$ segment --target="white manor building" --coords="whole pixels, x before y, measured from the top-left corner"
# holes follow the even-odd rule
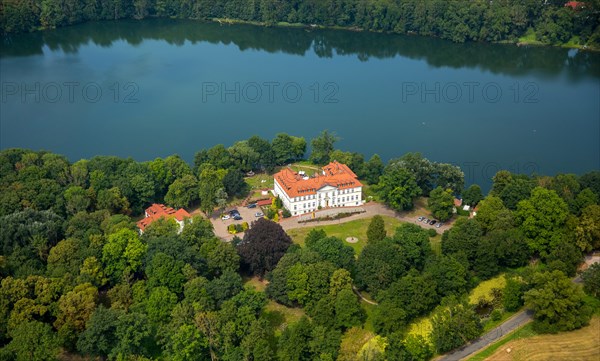
[[[311,177],[301,172],[297,173],[286,167],[274,175],[274,194],[282,200],[284,206],[290,211],[293,216],[313,212],[321,208],[358,206],[362,205],[362,185],[353,171],[344,164],[335,161],[322,168],[322,174],[317,173]]]

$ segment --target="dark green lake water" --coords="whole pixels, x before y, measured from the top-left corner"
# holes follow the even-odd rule
[[[467,183],[489,184],[488,180],[499,168],[528,173],[584,172],[600,168],[600,54],[563,49],[486,44],[457,44],[432,38],[325,30],[270,28],[169,20],[150,20],[94,23],[4,38],[0,52],[1,99],[0,148],[17,147],[44,149],[67,155],[71,160],[103,154],[147,160],[176,153],[191,161],[196,150],[220,143],[227,145],[255,134],[270,138],[280,131],[311,138],[325,128],[336,132],[340,137],[339,148],[362,152],[369,158],[374,152],[387,159],[418,150],[430,159],[458,164],[465,170]]]

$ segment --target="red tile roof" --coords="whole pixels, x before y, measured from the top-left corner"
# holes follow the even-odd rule
[[[270,199],[263,199],[265,200],[260,200],[256,202],[258,206],[270,206],[272,204],[272,200]]]
[[[585,3],[584,2],[574,1],[570,1],[566,3],[565,2],[564,7],[570,7],[574,10],[578,10],[584,7]]]
[[[318,174],[313,177],[308,178],[295,172],[288,168],[284,168],[273,177],[290,198],[307,195],[316,194],[317,190],[329,185],[341,189],[357,188],[362,186],[355,173],[347,166],[335,161],[322,168],[324,173]]]
[[[177,219],[178,221],[182,221],[186,218],[191,217],[189,213],[183,209],[176,210],[170,207],[168,207],[162,204],[153,204],[146,209],[147,217],[137,222],[137,225],[140,230],[144,231],[147,226],[153,222],[163,217],[168,219],[173,218]]]

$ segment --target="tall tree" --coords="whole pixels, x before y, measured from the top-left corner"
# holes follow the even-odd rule
[[[482,329],[478,315],[474,311],[473,307],[466,302],[460,303],[452,303],[446,307],[442,306],[437,310],[432,319],[432,328],[431,337],[437,352],[442,353],[458,347],[477,337],[481,334]]]
[[[199,186],[198,195],[200,199],[201,209],[207,216],[211,215],[217,205],[217,200],[216,195],[219,189],[223,188],[223,181],[226,171],[217,169],[211,165],[203,168],[199,177]]]
[[[396,163],[393,163],[387,166],[384,173],[380,178],[379,184],[376,187],[376,189],[385,203],[394,209],[398,211],[408,210],[413,208],[414,199],[421,194],[421,190],[417,184],[415,177],[410,171]]]
[[[582,210],[582,214],[579,218],[575,231],[576,241],[577,246],[584,252],[588,252],[594,249],[600,249],[600,205],[591,205]]]
[[[430,192],[430,196],[428,200],[428,206],[434,217],[438,218],[441,221],[446,221],[452,217],[452,210],[454,206],[454,198],[452,194],[450,189],[445,190],[440,187],[438,187]]]
[[[367,239],[369,243],[371,243],[383,240],[387,236],[385,228],[385,224],[383,218],[379,215],[375,215],[372,219],[368,227],[367,232]]]
[[[367,162],[365,166],[366,167],[365,172],[365,180],[370,184],[377,184],[379,181],[379,177],[382,175],[385,168],[383,162],[378,154],[374,154]]]
[[[122,312],[111,308],[106,308],[101,305],[93,312],[90,318],[87,322],[85,331],[79,337],[77,344],[77,348],[83,355],[97,356],[106,358],[118,341],[115,335],[118,319]]]
[[[557,232],[564,226],[569,212],[566,203],[553,191],[538,187],[533,190],[530,198],[519,203],[516,214],[521,225],[520,227],[527,238],[531,248],[542,256],[546,256],[550,251],[549,247],[551,239],[556,236]]]
[[[318,164],[322,165],[330,162],[330,155],[334,150],[334,145],[339,139],[335,134],[328,131],[329,130],[324,130],[320,135],[316,137],[311,140],[311,152],[310,159],[314,164]]]
[[[124,273],[135,273],[142,265],[142,261],[145,255],[147,247],[139,238],[138,234],[134,231],[129,229],[121,229],[115,233],[111,234],[103,248],[102,253],[102,259],[105,266],[106,273],[115,281],[120,280]]]
[[[600,299],[600,263],[595,263],[588,268],[581,276],[584,286],[584,291],[588,294],[595,297]]]
[[[242,261],[248,268],[251,272],[260,276],[264,276],[266,272],[273,270],[292,242],[290,237],[288,236],[280,225],[274,222],[262,218],[252,223],[251,228],[246,232],[242,241],[237,247],[239,253]]]
[[[482,191],[480,186],[476,184],[472,184],[472,185],[464,191],[462,195],[463,197],[463,202],[468,205],[472,206],[476,206],[483,198],[483,196]]]
[[[8,344],[7,349],[14,354],[17,361],[55,361],[60,350],[58,338],[49,325],[38,321],[29,321],[19,325],[12,331],[12,341]]]
[[[191,174],[189,174],[177,179],[168,187],[168,191],[165,196],[165,202],[172,207],[179,208],[189,207],[194,202],[198,200],[198,180]]]
[[[526,304],[534,311],[534,325],[535,329],[541,332],[554,333],[561,331],[569,331],[587,325],[591,317],[592,311],[584,302],[584,294],[580,285],[575,284],[563,273],[559,271],[536,273],[533,279],[533,288],[525,293],[524,299]]]

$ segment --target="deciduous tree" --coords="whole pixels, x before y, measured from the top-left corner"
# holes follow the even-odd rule
[[[328,131],[329,130],[325,130],[316,137],[311,140],[311,152],[310,159],[314,164],[318,164],[322,165],[326,164],[331,161],[330,155],[334,150],[334,145],[339,139],[335,134]]]
[[[12,333],[12,341],[8,344],[7,349],[14,354],[16,361],[54,361],[60,351],[59,344],[59,340],[57,336],[52,330],[50,325],[37,321],[29,321],[18,325]]]
[[[555,333],[561,331],[568,331],[579,328],[588,324],[592,314],[591,309],[584,303],[584,294],[580,285],[575,284],[560,271],[555,271],[551,272],[545,272],[534,275],[533,282],[533,289],[526,292],[524,297],[526,305],[534,311],[534,328],[540,332],[544,332]]]
[[[529,199],[521,201],[518,206],[516,215],[521,225],[520,227],[527,239],[530,247],[541,255],[546,256],[549,251],[549,242],[559,229],[564,226],[569,211],[565,202],[553,191],[538,187],[532,191],[532,195]]]
[[[428,206],[434,217],[439,219],[441,221],[446,221],[452,217],[452,210],[454,206],[454,197],[449,189],[445,190],[440,187],[438,187],[430,192],[430,196],[428,200]]]
[[[264,276],[266,272],[273,270],[292,242],[290,237],[288,236],[280,225],[274,222],[262,218],[252,223],[251,229],[246,232],[242,241],[237,247],[239,253],[242,261],[248,268],[251,272],[260,276]]]

